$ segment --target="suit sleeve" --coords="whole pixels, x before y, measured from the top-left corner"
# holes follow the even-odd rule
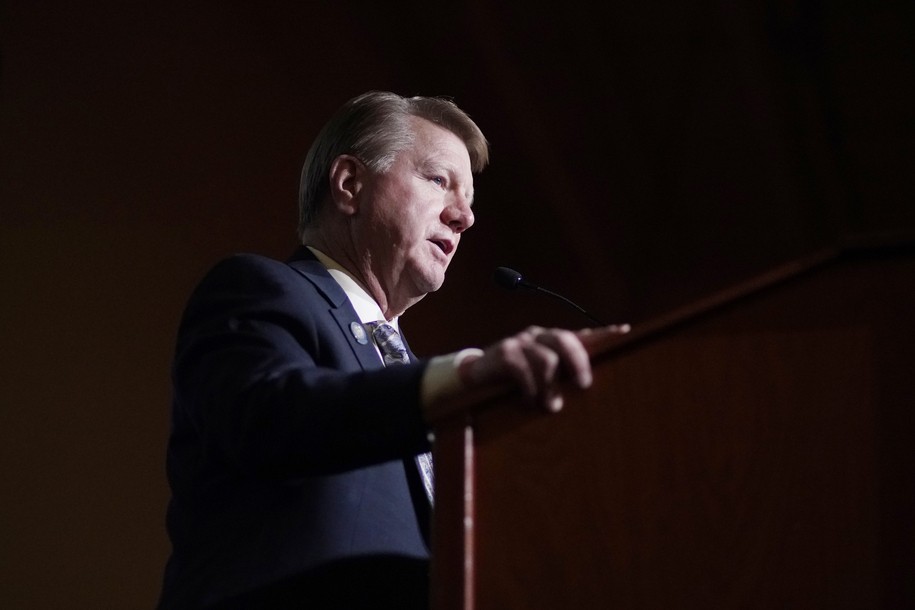
[[[345,336],[327,311],[331,306],[306,279],[285,265],[259,257],[241,256],[222,262],[203,280],[189,302],[179,332],[174,368],[175,402],[173,437],[204,448],[207,460],[216,459],[240,474],[284,478],[337,472],[408,456],[429,448],[420,408],[420,385],[425,363],[362,371]]]

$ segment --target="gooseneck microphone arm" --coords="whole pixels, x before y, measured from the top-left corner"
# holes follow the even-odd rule
[[[524,280],[520,273],[512,269],[505,267],[497,267],[494,274],[493,278],[496,284],[508,290],[514,290],[520,287],[538,292],[540,292],[562,301],[576,309],[594,323],[603,326],[605,323],[596,318],[581,307],[566,297]]]

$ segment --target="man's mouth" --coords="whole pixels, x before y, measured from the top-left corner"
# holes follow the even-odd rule
[[[454,248],[454,246],[451,241],[442,239],[431,239],[430,241],[434,244],[446,255],[450,255]]]

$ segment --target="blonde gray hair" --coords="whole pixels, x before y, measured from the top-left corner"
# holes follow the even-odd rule
[[[445,128],[461,138],[468,150],[472,171],[476,173],[482,171],[488,162],[488,144],[482,132],[466,113],[450,100],[437,97],[414,97],[406,98],[390,92],[372,91],[351,99],[341,107],[319,133],[306,156],[301,175],[299,194],[299,236],[314,223],[320,208],[328,196],[330,168],[336,158],[344,154],[353,155],[373,171],[383,172],[390,168],[397,153],[409,147],[413,142],[414,135],[410,125],[409,117],[419,117]]]

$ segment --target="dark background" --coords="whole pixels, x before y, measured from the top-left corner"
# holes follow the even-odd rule
[[[6,608],[148,608],[154,604],[168,547],[162,520],[168,495],[162,457],[168,428],[169,364],[174,332],[185,298],[203,272],[225,254],[247,250],[284,258],[295,246],[295,203],[299,166],[316,131],[344,100],[369,89],[451,97],[476,119],[492,143],[492,165],[477,181],[477,224],[464,240],[445,287],[411,310],[403,323],[416,352],[431,354],[492,340],[530,324],[582,326],[584,318],[536,295],[502,293],[490,280],[495,265],[515,266],[534,281],[569,295],[603,320],[639,323],[798,257],[864,234],[913,234],[913,3],[777,1],[606,4],[571,1],[538,12],[522,4],[487,1],[455,2],[80,2],[8,0],[0,6],[0,249],[2,265],[2,388],[0,397],[0,605]]]

